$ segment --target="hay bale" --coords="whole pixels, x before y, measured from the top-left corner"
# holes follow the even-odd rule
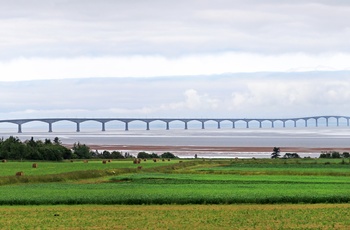
[[[144,160],[143,158],[143,161],[147,161],[146,157]]]
[[[163,157],[162,161],[164,162],[165,160]]]
[[[179,161],[179,163],[182,163],[184,161]]]
[[[109,163],[113,161],[111,160],[110,158],[108,161]]]
[[[82,162],[87,163],[88,163],[88,160],[85,160]]]
[[[70,162],[75,162],[72,160],[70,160]]]
[[[170,161],[170,158],[168,158],[168,161]]]
[[[138,163],[137,159],[134,159],[133,162],[135,164],[137,164]]]
[[[140,170],[142,169],[142,166],[138,166],[137,169]]]
[[[105,160],[103,160],[102,163],[105,164],[108,162]]]
[[[153,159],[153,162],[157,162],[157,159]]]
[[[139,165],[141,163],[141,159],[138,159],[137,162]]]
[[[23,176],[24,174],[21,170],[20,172],[16,172],[16,176]]]
[[[5,159],[3,159],[2,162],[5,163],[8,161]]]
[[[33,163],[32,166],[32,168],[37,168],[38,166],[38,164],[37,163]]]

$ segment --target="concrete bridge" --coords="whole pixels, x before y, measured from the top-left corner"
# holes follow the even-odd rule
[[[23,124],[37,121],[49,124],[48,125],[48,132],[53,132],[52,125],[57,122],[66,121],[72,122],[76,124],[76,132],[80,132],[80,124],[89,121],[93,121],[101,123],[101,130],[106,132],[106,123],[113,121],[117,121],[121,122],[125,124],[125,130],[128,131],[129,129],[129,123],[136,121],[140,121],[145,123],[146,130],[150,130],[150,123],[158,121],[159,122],[164,122],[167,130],[169,130],[171,122],[179,121],[184,123],[184,129],[188,129],[188,123],[196,121],[201,123],[201,128],[205,130],[205,123],[211,121],[217,123],[217,129],[221,129],[221,122],[227,121],[232,123],[232,128],[235,128],[237,122],[245,122],[245,127],[250,129],[250,124],[256,121],[261,129],[263,122],[267,122],[271,124],[271,128],[274,128],[276,123],[278,122],[282,123],[282,126],[285,127],[287,122],[292,122],[293,126],[297,127],[297,122],[303,122],[298,127],[308,127],[311,120],[315,122],[315,127],[319,127],[319,120],[324,120],[327,127],[329,126],[329,120],[334,118],[336,122],[336,126],[339,126],[339,122],[342,118],[345,122],[346,120],[346,125],[349,126],[350,117],[346,116],[315,116],[313,117],[285,118],[239,118],[235,119],[231,118],[49,118],[27,119],[20,119],[0,120],[0,124],[3,123],[12,123],[18,125],[18,133],[22,133],[22,126]]]

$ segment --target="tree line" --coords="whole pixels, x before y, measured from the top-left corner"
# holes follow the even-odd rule
[[[0,138],[0,159],[19,160],[38,160],[55,161],[59,161],[67,159],[82,159],[101,158],[110,159],[125,158],[132,157],[130,154],[126,153],[124,155],[120,152],[114,151],[112,153],[105,151],[101,154],[96,151],[91,151],[87,145],[79,143],[75,143],[71,149],[63,145],[57,136],[54,140],[46,139],[44,141],[40,140],[34,140],[33,136],[30,140],[27,140],[23,142],[17,137],[10,136],[8,139]]]

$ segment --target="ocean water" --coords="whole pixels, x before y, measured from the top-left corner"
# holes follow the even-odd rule
[[[143,129],[125,131],[120,129],[116,130],[99,131],[95,128],[87,128],[77,132],[71,129],[61,129],[50,133],[46,131],[33,129],[23,130],[23,133],[17,133],[16,130],[7,128],[0,129],[0,137],[6,138],[10,136],[15,136],[19,138],[23,141],[31,138],[43,140],[47,138],[52,140],[57,137],[65,144],[70,145],[77,142],[83,143],[89,145],[135,145],[166,146],[201,146],[224,147],[271,147],[271,151],[274,146],[281,147],[283,153],[283,147],[327,148],[342,149],[346,149],[350,147],[350,127],[334,127],[330,128],[324,127],[314,128],[238,128],[234,129],[230,128],[214,129],[190,129],[186,130],[182,129],[176,129],[166,130],[160,129],[147,131]],[[242,152],[206,152],[180,151],[176,153],[181,157],[193,157],[195,153],[200,157],[220,158],[225,157],[255,158],[270,157],[270,152],[254,152],[250,153]],[[320,153],[298,153],[303,157],[318,157]],[[130,153],[135,154],[135,152]]]

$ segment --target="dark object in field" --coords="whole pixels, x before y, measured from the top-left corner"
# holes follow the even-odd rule
[[[38,166],[38,164],[37,163],[33,163],[32,166],[32,168],[37,168]]]
[[[8,161],[5,159],[3,159],[2,162],[5,163]]]
[[[70,162],[75,162],[72,160],[70,160]]]
[[[105,160],[103,160],[102,163],[105,164],[108,162]]]
[[[162,161],[164,162],[165,160],[163,157]]]
[[[16,176],[23,176],[24,174],[22,171],[20,172],[16,172]]]
[[[141,159],[139,159],[135,158],[133,161],[134,164],[140,164],[141,163]]]
[[[109,163],[113,161],[109,159],[108,161]]]
[[[179,161],[179,163],[182,163],[184,161]]]
[[[137,169],[140,170],[142,169],[142,166],[138,166]]]
[[[157,159],[153,159],[153,162],[157,162]]]
[[[60,214],[56,214],[58,213],[54,214],[54,216],[60,216]]]
[[[168,161],[170,161],[170,158],[168,158]]]
[[[88,160],[84,160],[84,163],[88,163]]]

